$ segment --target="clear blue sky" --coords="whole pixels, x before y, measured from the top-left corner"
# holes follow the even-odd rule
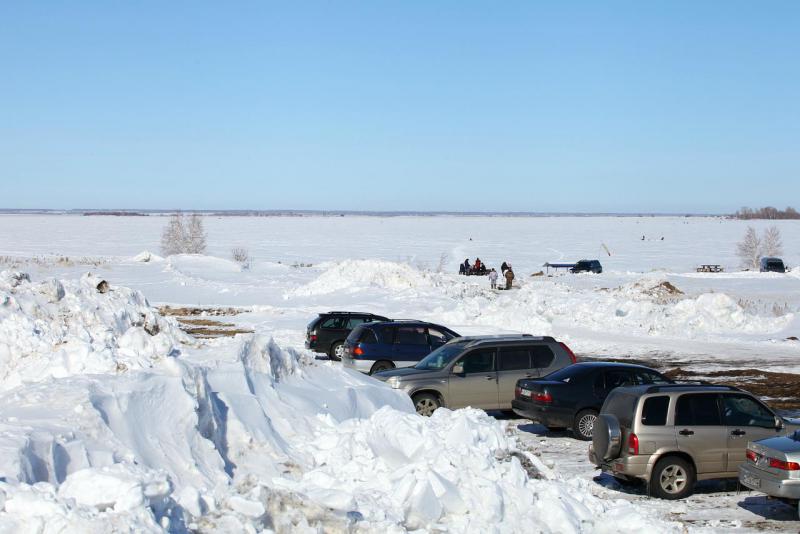
[[[1,2],[0,20],[0,208],[63,207],[420,210],[623,211],[728,212],[742,205],[800,205],[800,1],[538,2],[408,1],[386,2]]]

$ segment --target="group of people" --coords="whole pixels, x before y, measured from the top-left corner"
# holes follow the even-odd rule
[[[470,264],[469,258],[466,258],[459,268],[459,274],[468,275],[483,275],[487,274],[487,269],[485,265],[481,262],[480,258],[476,258],[476,259],[473,265]]]
[[[513,281],[515,277],[511,264],[504,261],[501,265],[501,272],[506,281],[505,289],[507,290],[512,288]],[[492,289],[496,289],[497,285],[498,274],[493,268],[492,271],[489,275],[490,283]]]
[[[480,258],[476,258],[475,263],[471,265],[468,257],[459,267],[459,274],[466,275],[488,275],[490,285],[493,290],[498,288],[497,284],[500,274],[494,268],[488,269],[483,262],[481,262]],[[504,261],[501,266],[501,271],[503,278],[505,278],[505,289],[507,290],[512,288],[513,281],[515,277],[511,264]]]

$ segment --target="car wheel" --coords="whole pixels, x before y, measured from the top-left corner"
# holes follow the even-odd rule
[[[435,410],[442,406],[437,397],[431,394],[420,394],[415,396],[412,398],[417,414],[428,417],[432,415]]]
[[[669,456],[659,460],[656,464],[652,472],[649,485],[649,492],[651,496],[671,500],[681,499],[690,495],[693,490],[695,475],[693,466],[687,461],[682,458],[675,456]]]
[[[592,440],[593,428],[598,415],[598,413],[594,410],[582,410],[576,414],[573,426],[573,434],[576,438],[584,441],[588,441]]]
[[[370,375],[375,373],[381,371],[392,369],[396,366],[388,361],[377,361],[373,366],[370,372]]]
[[[344,351],[344,346],[343,342],[336,342],[332,344],[329,353],[329,358],[334,361],[341,361]]]

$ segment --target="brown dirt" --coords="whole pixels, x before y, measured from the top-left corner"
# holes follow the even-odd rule
[[[232,308],[211,308],[189,307],[179,307],[161,306],[158,311],[163,315],[176,317],[180,328],[188,334],[196,338],[205,339],[224,337],[232,337],[238,334],[254,333],[252,330],[238,327],[234,324],[207,317],[231,316],[241,313],[247,310]]]
[[[800,375],[796,374],[767,371],[753,368],[738,368],[722,369],[711,371],[696,371],[684,368],[669,361],[668,355],[657,359],[600,358],[580,357],[579,361],[612,361],[642,365],[656,369],[673,379],[684,380],[704,381],[714,384],[735,386],[752,393],[757,396],[762,398],[766,404],[777,410],[800,411]]]
[[[214,316],[237,315],[248,310],[227,307],[215,308],[191,307],[179,307],[163,306],[158,309],[162,316],[180,316],[184,317],[191,316]]]

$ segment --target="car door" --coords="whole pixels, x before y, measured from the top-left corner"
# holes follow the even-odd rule
[[[770,437],[774,437],[779,434],[774,413],[751,396],[739,393],[722,393],[722,407],[723,417],[727,432],[727,471],[732,472],[738,470],[739,465],[745,461],[748,441],[755,441]]]
[[[721,473],[726,471],[727,457],[727,434],[720,410],[720,404],[719,393],[688,393],[678,397],[676,402],[674,431],[678,448],[691,456],[695,463],[698,474],[713,473]]]
[[[498,399],[500,409],[511,409],[511,402],[514,398],[516,384],[519,379],[526,378],[533,378],[539,376],[535,369],[532,368],[531,348],[527,346],[505,346],[499,348],[499,358],[497,375],[498,379]]]
[[[397,367],[402,367],[411,365],[419,361],[430,352],[429,342],[426,327],[423,325],[400,325],[395,328],[393,351],[393,355],[392,359]]]
[[[342,316],[329,316],[322,321],[318,333],[318,346],[325,351],[329,349],[332,342],[346,339],[349,330],[347,328],[347,318]]]
[[[447,406],[454,409],[469,406],[485,409],[498,409],[498,386],[496,366],[496,349],[477,349],[469,352],[458,359],[450,369],[448,381],[448,395]],[[452,371],[459,366],[463,368],[463,373],[456,373]]]

